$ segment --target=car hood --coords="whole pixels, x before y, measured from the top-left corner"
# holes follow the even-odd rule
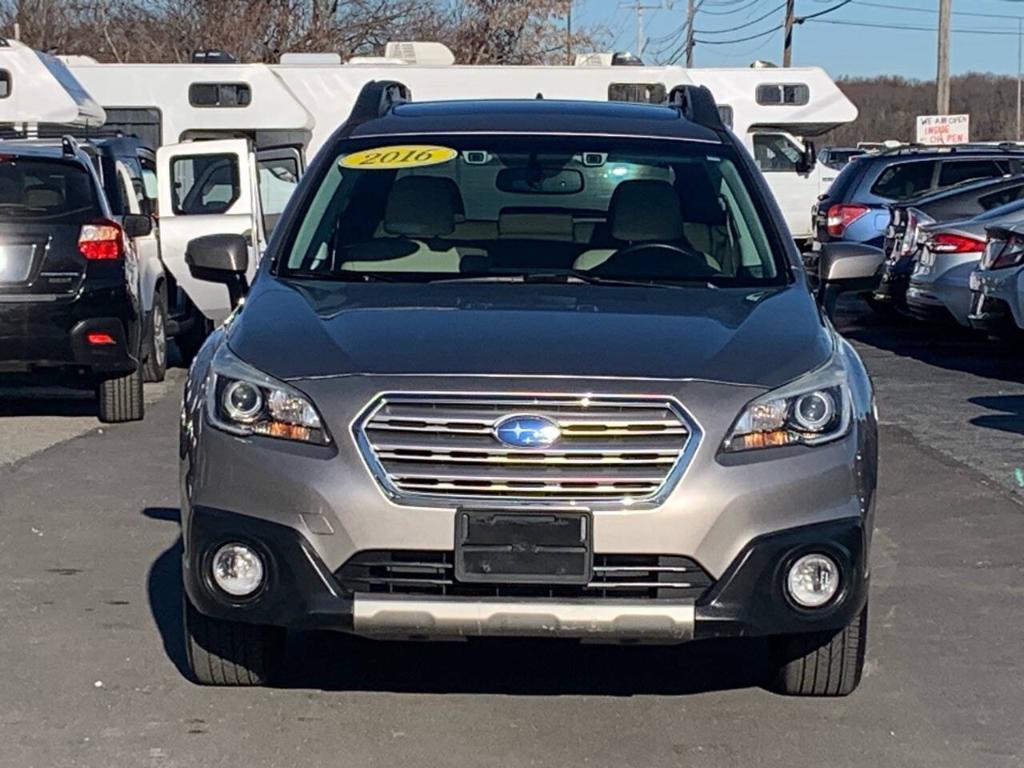
[[[832,351],[832,341],[808,292],[799,285],[768,289],[660,288],[521,283],[351,284],[321,281],[286,282],[266,277],[258,281],[228,331],[228,345],[244,360],[275,377],[286,379],[364,374],[556,376],[697,379],[776,387],[823,363]]]

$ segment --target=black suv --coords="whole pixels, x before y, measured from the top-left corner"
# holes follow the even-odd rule
[[[1020,174],[1024,168],[1024,146],[1008,144],[1004,145],[967,145],[951,147],[906,146],[859,157],[847,165],[839,174],[827,192],[820,197],[812,212],[817,244],[840,241],[862,243],[882,248],[889,219],[886,205],[974,179],[995,178],[1010,174]]]
[[[142,368],[145,316],[141,301],[139,264],[130,239],[148,234],[153,224],[148,216],[125,214],[117,224],[89,154],[69,136],[58,141],[33,140],[0,142],[0,373],[4,378],[96,389],[101,421],[119,423],[143,418]]]

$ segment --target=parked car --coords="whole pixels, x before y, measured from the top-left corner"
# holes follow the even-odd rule
[[[154,223],[149,233],[131,240],[139,264],[141,297],[145,318],[143,353],[143,375],[146,382],[158,382],[164,379],[167,367],[168,309],[169,281],[161,259],[157,223],[156,155],[136,137],[117,136],[80,141],[80,145],[93,160],[111,208],[113,220],[120,223],[127,216],[147,216]]]
[[[907,311],[915,317],[928,321],[946,322],[951,318],[961,325],[969,326],[968,315],[970,311],[970,276],[979,263],[986,244],[986,229],[992,226],[1012,225],[1024,219],[1024,200],[1018,200],[966,220],[931,224],[921,228],[921,249],[910,277],[906,295]]]
[[[868,150],[856,147],[823,147],[818,154],[818,161],[831,168],[836,170],[840,170],[846,166],[850,161],[863,155],[867,154]]]
[[[970,276],[971,304],[968,320],[972,327],[997,336],[1017,335],[1024,330],[1024,222],[1012,225],[994,226],[988,228],[986,248],[978,267]]]
[[[1017,200],[1024,196],[1024,175],[990,180],[970,181],[942,190],[918,196],[903,202],[887,205],[891,221],[887,227],[883,249],[887,257],[877,286],[868,303],[877,310],[893,309],[906,310],[906,292],[921,245],[920,236],[923,227],[934,223],[968,218]]]
[[[864,661],[871,533],[877,471],[877,437],[870,381],[854,349],[824,320],[807,288],[782,218],[750,156],[723,124],[709,90],[690,85],[672,90],[668,105],[531,100],[407,103],[407,88],[394,82],[366,85],[352,113],[302,179],[249,288],[247,243],[238,235],[210,235],[190,241],[187,259],[197,278],[227,284],[237,312],[204,344],[189,373],[181,419],[185,628],[191,671],[204,684],[256,684],[274,674],[286,628],[315,627],[386,637],[536,636],[676,643],[694,638],[765,637],[776,690],[799,695],[845,695],[857,687]]]
[[[858,242],[882,248],[889,219],[886,205],[974,179],[994,178],[1023,172],[1024,147],[1016,145],[965,145],[954,147],[928,147],[906,146],[867,155],[846,166],[813,209],[816,246],[830,242]]]
[[[147,215],[124,214],[117,222],[89,154],[70,137],[60,140],[0,141],[0,375],[26,383],[52,382],[95,390],[101,421],[124,422],[143,418],[142,368],[145,355],[146,319],[142,303],[141,271],[135,240],[151,233],[152,221]]]

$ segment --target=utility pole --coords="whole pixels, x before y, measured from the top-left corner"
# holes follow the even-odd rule
[[[790,67],[792,60],[792,39],[795,16],[795,0],[786,0],[785,18],[784,25],[784,36],[783,67]]]
[[[567,65],[573,65],[572,50],[572,12],[574,0],[567,0],[567,11],[566,34]]]
[[[1022,70],[1024,70],[1024,19],[1018,18],[1018,61],[1017,84],[1016,128],[1016,138],[1019,143],[1022,138]]]
[[[949,115],[950,105],[949,60],[950,24],[952,0],[939,0],[938,42],[937,51],[937,115]]]
[[[634,0],[634,2],[620,2],[620,7],[624,7],[632,9],[635,13],[636,25],[636,46],[634,53],[637,57],[642,54],[646,39],[644,35],[643,22],[643,14],[645,10],[660,10],[663,6],[660,4],[645,4],[639,0]]]
[[[694,59],[694,31],[695,17],[697,8],[695,0],[688,0],[685,49],[685,59],[687,68],[692,68]]]

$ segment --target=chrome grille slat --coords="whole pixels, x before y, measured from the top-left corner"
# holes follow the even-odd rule
[[[386,394],[370,405],[355,427],[357,441],[372,471],[397,501],[409,496],[419,499],[519,499],[560,501],[582,499],[633,501],[652,498],[662,491],[696,431],[671,399],[608,396],[575,398],[564,396]],[[496,438],[494,429],[501,420],[517,415],[541,417],[557,425],[560,435],[555,443],[544,447],[509,446]]]

